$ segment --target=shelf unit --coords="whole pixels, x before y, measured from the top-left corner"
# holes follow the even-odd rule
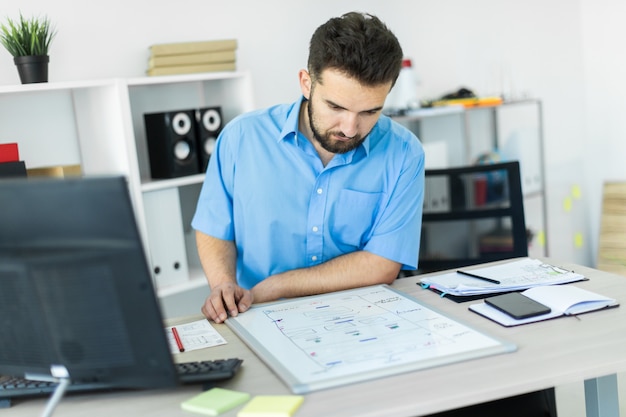
[[[522,101],[506,102],[500,105],[468,108],[457,106],[417,109],[406,115],[393,118],[407,127],[415,133],[425,147],[427,168],[438,168],[457,167],[475,164],[480,157],[496,152],[503,161],[516,160],[520,162],[522,189],[524,197],[525,220],[527,227],[533,234],[529,247],[529,256],[538,257],[547,256],[547,206],[544,169],[542,105],[540,100],[531,99]],[[428,200],[423,209],[428,210]]]
[[[0,143],[17,142],[21,158],[29,169],[79,165],[83,175],[124,175],[127,179],[139,229],[159,296],[164,297],[206,284],[196,252],[194,236],[190,224],[204,174],[161,180],[151,180],[143,114],[213,106],[221,106],[224,124],[237,115],[254,109],[251,77],[248,72],[225,72],[140,78],[33,84],[0,87]]]
[[[525,256],[527,252],[527,236],[523,208],[523,200],[519,162],[511,162],[475,165],[454,168],[432,169],[426,171],[426,199],[433,198],[431,191],[437,193],[439,202],[447,203],[424,210],[419,261],[419,273],[426,273],[504,259]]]

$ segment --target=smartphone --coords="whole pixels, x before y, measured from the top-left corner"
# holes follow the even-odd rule
[[[512,292],[491,297],[484,299],[485,303],[503,312],[516,319],[522,319],[550,313],[551,311],[550,307],[540,303],[526,296],[519,292]]]

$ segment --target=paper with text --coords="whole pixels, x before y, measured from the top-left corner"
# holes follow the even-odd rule
[[[171,353],[179,353],[179,349],[171,329],[175,326],[185,351],[190,351],[219,345],[226,344],[226,340],[215,330],[208,320],[202,319],[197,321],[171,326],[165,329]]]
[[[423,286],[432,288],[442,293],[458,296],[468,296],[522,290],[538,286],[560,284],[581,281],[587,279],[582,275],[532,258],[524,258],[516,261],[480,268],[460,268],[476,275],[499,281],[500,284],[490,282],[453,272],[446,273],[424,277],[419,281]]]

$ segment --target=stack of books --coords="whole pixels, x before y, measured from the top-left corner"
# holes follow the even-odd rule
[[[215,40],[151,45],[148,66],[147,75],[151,76],[207,72],[234,71],[236,67],[236,59],[237,39],[225,39],[221,40]]]

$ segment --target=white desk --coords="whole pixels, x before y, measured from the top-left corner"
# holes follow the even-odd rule
[[[615,373],[626,372],[626,278],[574,265],[549,261],[585,274],[590,280],[576,285],[616,298],[622,303],[622,307],[581,315],[580,319],[568,317],[511,328],[505,328],[467,310],[468,303],[454,303],[416,285],[416,277],[396,280],[393,286],[412,295],[421,301],[489,333],[518,344],[518,352],[488,357],[307,394],[295,417],[370,416],[420,416],[569,383],[586,381],[588,416],[618,416]],[[69,395],[62,400],[54,415],[61,416],[137,416],[164,417],[197,415],[180,410],[180,402],[199,392],[199,387],[184,387],[170,390]],[[227,345],[177,355],[177,359],[185,361],[207,358],[241,357],[245,361],[236,377],[219,386],[253,394],[291,394],[285,386],[224,324],[215,326],[228,341]],[[46,399],[29,399],[16,402],[10,409],[1,410],[2,417],[40,415]],[[235,417],[240,407],[222,415]],[[599,397],[603,401],[598,408],[592,405]]]

